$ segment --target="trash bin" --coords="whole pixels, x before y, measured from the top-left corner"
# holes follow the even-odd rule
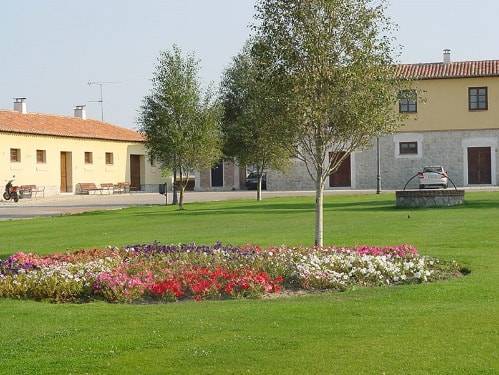
[[[159,184],[159,194],[164,195],[167,193],[167,185],[166,183],[164,184]]]

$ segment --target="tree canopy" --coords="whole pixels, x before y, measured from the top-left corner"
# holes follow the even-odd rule
[[[281,170],[286,167],[292,154],[290,144],[293,140],[293,129],[283,119],[286,104],[280,97],[276,86],[268,85],[269,76],[256,51],[258,46],[255,41],[251,39],[241,53],[234,58],[232,64],[224,73],[221,88],[221,98],[224,108],[224,114],[222,125],[224,140],[224,151],[227,156],[235,158],[241,165],[246,166],[250,165],[254,167],[258,177],[257,199],[261,200],[261,179],[263,172],[269,168]]]
[[[394,51],[392,34],[394,26],[385,14],[385,2],[381,0],[375,3],[369,0],[259,0],[257,8],[255,32],[262,45],[268,70],[272,72],[273,79],[268,82],[273,85],[278,82],[287,89],[288,114],[287,121],[296,131],[296,155],[304,164],[316,187],[316,221],[315,244],[323,245],[323,218],[322,211],[324,186],[328,178],[351,152],[365,148],[374,137],[394,131],[400,124],[400,118],[394,109],[398,93],[402,84],[395,74]]]
[[[221,134],[220,130],[221,108],[209,90],[203,92],[200,86],[198,75],[199,69],[199,63],[192,54],[183,55],[180,49],[175,46],[170,50],[161,52],[153,75],[151,93],[145,97],[139,113],[138,122],[140,130],[145,136],[147,153],[151,161],[158,162],[164,170],[174,171],[179,174],[180,196],[179,206],[183,208],[183,194],[190,174],[197,170],[210,167],[221,158]]]

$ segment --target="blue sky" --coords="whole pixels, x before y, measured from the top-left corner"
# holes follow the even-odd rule
[[[149,90],[152,71],[159,50],[169,48],[174,42],[184,50],[195,52],[201,60],[201,77],[204,83],[218,83],[221,73],[241,47],[249,34],[248,26],[252,20],[254,0],[87,0],[83,2],[60,0],[1,1],[0,44],[2,48],[0,71],[0,108],[11,109],[14,96],[28,96],[28,111],[70,115],[75,104],[87,104],[87,117],[100,118],[100,109],[96,103],[87,102],[98,98],[98,87],[88,87],[87,81],[115,81],[120,82],[104,88],[105,121],[134,128],[138,108],[142,98]],[[419,62],[440,61],[443,47],[452,49],[452,60],[499,59],[499,25],[497,18],[499,7],[499,0],[392,0],[388,13],[399,26],[397,38],[403,49],[400,62]]]

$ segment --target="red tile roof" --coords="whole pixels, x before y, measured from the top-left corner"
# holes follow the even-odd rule
[[[408,64],[402,64],[398,65],[397,72],[402,78],[419,80],[430,79],[464,78],[483,77],[499,77],[499,60],[486,60],[484,61],[469,61],[445,63],[430,63]]]
[[[140,142],[144,140],[143,136],[139,133],[133,130],[124,128],[114,125],[90,119],[83,120],[78,118],[44,114],[32,113],[23,114],[15,111],[0,110],[0,132],[7,132],[31,134],[79,138],[101,139],[108,140],[123,141]]]

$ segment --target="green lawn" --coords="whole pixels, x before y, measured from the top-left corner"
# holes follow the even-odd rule
[[[331,196],[326,198],[325,217],[326,242],[341,245],[370,244],[382,245],[408,243],[416,245],[422,253],[448,259],[455,259],[469,266],[473,272],[466,277],[432,284],[353,290],[346,292],[277,299],[177,303],[161,305],[114,305],[103,303],[76,305],[59,305],[26,301],[0,300],[0,372],[8,374],[55,373],[143,374],[152,373],[241,373],[428,374],[498,374],[499,368],[499,193],[469,193],[465,207],[444,209],[407,210],[395,209],[393,195],[369,196]],[[212,243],[217,240],[233,243],[282,244],[311,244],[313,231],[313,197],[270,199],[261,203],[242,201],[190,204],[184,212],[158,206],[93,213],[62,217],[0,223],[0,258],[19,250],[46,253],[59,250],[127,244],[147,241]]]

